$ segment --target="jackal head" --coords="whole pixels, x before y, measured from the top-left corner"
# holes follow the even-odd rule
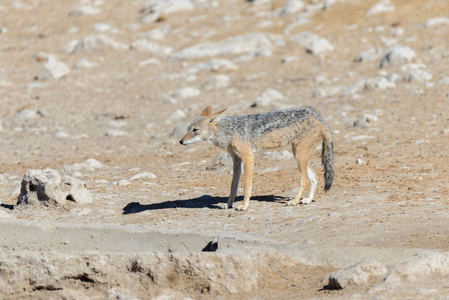
[[[180,144],[184,145],[188,145],[199,141],[206,140],[212,137],[214,133],[216,123],[218,122],[222,115],[221,115],[226,109],[216,113],[212,114],[212,108],[213,107],[209,106],[204,109],[200,115],[187,127],[187,132],[184,136],[180,141]]]

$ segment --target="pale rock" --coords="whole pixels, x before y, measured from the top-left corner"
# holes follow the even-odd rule
[[[140,37],[145,38],[151,40],[162,40],[169,31],[171,27],[169,26],[171,25],[165,25],[158,28],[155,28],[148,31],[141,35],[143,36]]]
[[[285,64],[289,64],[296,61],[298,61],[301,59],[297,56],[283,56],[281,60],[282,63]]]
[[[369,61],[376,60],[382,57],[383,53],[382,49],[378,48],[372,47],[358,54],[354,60],[356,62],[364,62]]]
[[[217,72],[236,71],[239,69],[237,65],[230,61],[225,59],[212,59],[207,63],[207,67],[210,71]]]
[[[131,181],[145,179],[155,179],[158,177],[154,174],[149,172],[141,172],[143,173],[139,173],[133,176],[129,179]]]
[[[425,70],[419,69],[412,69],[404,75],[403,80],[406,82],[415,82],[413,81],[420,82],[426,82],[432,80],[433,77],[432,74],[431,74]]]
[[[160,65],[161,63],[161,61],[159,59],[155,58],[150,58],[150,59],[143,61],[139,62],[138,64],[139,66],[152,65]]]
[[[149,41],[145,39],[140,39],[138,40],[133,42],[129,47],[133,50],[143,51],[147,51],[153,54],[163,56],[167,56],[173,52],[173,48],[165,46],[160,45],[154,42]]]
[[[349,1],[351,0],[324,0],[323,5],[323,9],[327,9],[333,5],[339,3],[344,3]]]
[[[66,75],[70,72],[70,69],[63,63],[59,61],[53,56],[49,55],[51,56],[48,56],[44,65],[41,69],[36,77],[36,79],[41,80],[49,79],[50,78],[59,79]]]
[[[224,167],[229,167],[233,165],[232,159],[228,153],[224,152],[220,152],[214,159],[211,164],[211,165],[206,167],[207,170],[215,170],[220,169]]]
[[[174,54],[169,58],[173,59],[191,59],[215,56],[233,56],[265,50],[271,50],[273,46],[269,37],[263,33],[255,32],[257,33],[250,33],[232,37],[230,37],[222,41],[214,43],[204,43],[186,48]]]
[[[367,259],[354,266],[347,268],[342,268],[333,273],[329,275],[329,280],[328,287],[334,289],[343,289],[351,287],[359,287],[366,286],[371,281],[378,279],[383,276],[387,273],[387,268],[383,264],[378,261],[371,259]]]
[[[445,76],[446,77],[442,77],[438,82],[438,84],[443,85],[449,85],[449,77]]]
[[[176,103],[177,100],[183,100],[192,98],[197,97],[201,94],[201,92],[198,88],[194,87],[184,87],[169,93],[170,94],[166,97],[166,101],[170,102],[171,101]]]
[[[445,25],[449,25],[449,18],[445,17],[435,17],[430,19],[426,22],[425,27],[428,28]]]
[[[70,10],[69,15],[70,16],[78,16],[89,15],[93,15],[97,14],[101,12],[101,10],[95,7],[88,5],[77,5]]]
[[[70,214],[74,216],[85,216],[91,213],[92,211],[93,210],[85,207],[83,208],[74,208],[70,210]]]
[[[63,169],[63,173],[71,173],[83,171],[84,172],[91,172],[101,168],[106,167],[102,163],[95,159],[90,158],[85,161],[81,163],[76,163],[69,166],[64,166]]]
[[[104,32],[110,31],[112,27],[108,24],[100,22],[94,24],[93,29],[94,31],[103,33]]]
[[[126,136],[129,134],[126,132],[121,130],[115,129],[108,129],[105,134],[106,136],[111,137],[121,137]]]
[[[0,209],[0,219],[15,219],[17,218],[13,215],[5,211]]]
[[[378,121],[378,117],[375,115],[367,114],[365,113],[364,115],[352,123],[353,126],[356,127],[364,127],[362,128],[368,127],[374,123]]]
[[[312,94],[313,98],[326,98],[335,96],[341,93],[344,89],[344,87],[342,86],[325,86],[327,87],[322,87],[314,90]]]
[[[367,90],[384,90],[396,87],[395,83],[390,82],[386,77],[380,76],[378,77],[370,78],[365,81],[364,89]]]
[[[172,131],[171,136],[175,136],[177,138],[186,134],[186,129],[189,127],[187,126],[191,123],[185,122],[181,122],[177,124],[176,124]]]
[[[334,50],[334,46],[326,39],[310,32],[305,32],[299,33],[291,36],[290,39],[292,42],[306,49],[306,51],[312,54],[317,55],[323,54]]]
[[[396,8],[392,5],[390,0],[383,0],[381,1],[372,7],[367,11],[366,16],[369,17],[378,14],[394,11],[395,9]]]
[[[120,180],[117,182],[118,187],[119,186],[125,186],[130,184],[131,183],[127,180],[124,179]]]
[[[75,63],[74,67],[78,69],[82,69],[93,68],[99,66],[99,64],[95,62],[92,62],[86,59],[80,59]]]
[[[44,170],[28,170],[24,176],[21,185],[21,190],[17,204],[20,205],[39,205],[39,204],[55,206],[61,206],[65,204],[67,200],[73,201],[77,203],[92,203],[92,198],[84,183],[78,179],[68,176],[63,176],[61,177],[57,171],[52,169],[46,169]]]
[[[365,160],[361,159],[363,158],[359,158],[356,160],[356,164],[361,165],[365,164]]]
[[[311,22],[311,20],[307,18],[298,18],[300,19],[295,20],[284,27],[283,32],[284,34],[289,35],[293,29],[302,26]]]
[[[279,14],[282,16],[285,15],[291,15],[299,12],[303,10],[304,8],[305,7],[303,2],[298,0],[290,0],[285,3],[285,4],[280,10]]]
[[[178,109],[173,114],[168,117],[167,122],[169,123],[173,121],[177,121],[178,120],[183,119],[187,116],[186,115],[182,110]]]
[[[108,126],[116,128],[126,127],[128,124],[126,120],[122,119],[111,119],[113,120],[109,120],[107,123]]]
[[[94,51],[98,51],[111,49],[118,50],[125,50],[129,49],[129,46],[125,44],[117,42],[109,37],[105,35],[101,34],[94,34],[78,40],[73,40],[66,45],[63,49],[63,52],[73,54],[84,51],[89,52]]]
[[[399,37],[404,35],[405,31],[405,29],[401,27],[395,27],[391,29],[391,34],[395,37]]]
[[[437,252],[430,251],[420,253],[412,257],[402,260],[391,267],[384,279],[385,283],[389,284],[403,282],[419,282],[426,278],[433,278],[433,276],[446,277],[449,275],[449,252]]]
[[[253,102],[252,107],[267,107],[269,106],[278,104],[277,101],[279,101],[283,99],[283,98],[282,94],[278,91],[273,89],[268,89],[264,90],[262,94],[256,98],[254,104]]]
[[[281,150],[283,151],[278,151],[266,152],[262,153],[263,156],[267,158],[275,161],[279,161],[288,160],[292,158],[293,157],[292,153],[287,150]]]
[[[54,135],[55,138],[62,139],[66,139],[70,137],[70,135],[65,132],[61,131],[57,131]]]
[[[34,119],[39,116],[42,116],[42,114],[38,111],[30,109],[26,109],[19,111],[14,117],[12,120],[13,123],[21,123]]]
[[[384,57],[380,63],[380,68],[386,67],[402,63],[407,63],[411,61],[416,55],[415,51],[409,47],[403,46],[395,46],[388,49],[387,52]]]
[[[154,0],[156,1],[151,1],[149,6],[140,10],[143,12],[148,12],[149,14],[140,21],[143,23],[151,23],[156,21],[162,17],[167,17],[168,15],[184,11],[190,11],[195,8],[193,4],[190,0]]]
[[[208,78],[204,81],[201,84],[201,89],[208,90],[215,90],[224,88],[229,86],[230,84],[230,77],[226,75],[215,75]]]

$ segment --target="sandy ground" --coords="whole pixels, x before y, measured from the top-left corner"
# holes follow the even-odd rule
[[[68,16],[77,1],[37,1],[0,1],[0,120],[0,172],[3,176],[0,186],[1,209],[18,219],[64,223],[129,225],[154,229],[284,243],[333,246],[338,247],[359,246],[386,249],[416,248],[449,250],[448,170],[449,164],[449,85],[439,84],[440,79],[447,75],[449,26],[424,27],[429,18],[449,15],[449,5],[444,1],[392,1],[396,10],[369,17],[365,14],[377,1],[348,1],[311,14],[309,23],[294,28],[290,35],[309,30],[327,39],[336,48],[323,56],[312,55],[290,41],[282,31],[293,17],[285,16],[268,17],[260,12],[275,10],[283,5],[283,1],[272,1],[268,8],[241,1],[209,1],[209,7],[169,15],[157,23],[141,24],[143,1],[96,1],[100,14],[83,16]],[[202,142],[185,148],[177,143],[183,134],[183,128],[209,104],[217,110],[229,107],[227,115],[259,113],[278,108],[312,106],[319,111],[333,132],[335,151],[335,176],[333,188],[325,194],[318,148],[311,161],[319,179],[315,202],[290,208],[285,205],[299,188],[299,174],[293,157],[278,160],[266,153],[257,153],[253,181],[253,198],[246,212],[218,209],[215,204],[227,201],[231,178],[231,166],[213,166],[212,162],[221,150]],[[182,74],[196,63],[209,61],[211,57],[187,60],[172,60],[143,51],[106,49],[69,55],[61,51],[70,41],[93,34],[93,25],[99,22],[108,23],[113,28],[105,34],[122,43],[129,45],[150,29],[170,24],[170,31],[159,43],[176,51],[204,42],[216,42],[228,37],[257,31],[279,34],[286,45],[273,47],[271,56],[233,61],[238,56],[224,57],[237,65],[239,70],[216,72],[204,70],[189,78]],[[81,170],[77,177],[85,181],[94,198],[93,204],[81,206],[71,203],[63,208],[35,207],[15,208],[21,179],[26,170],[51,168],[59,170],[90,158],[100,161],[104,166],[94,170]],[[402,64],[379,69],[380,58],[361,63],[353,62],[358,53],[371,47],[377,47],[386,53],[385,39],[397,39],[395,45],[410,46],[417,54],[412,62],[425,64],[425,69],[434,76],[425,82],[418,81],[404,82]],[[399,75],[394,89],[363,90],[355,95],[336,95],[313,98],[313,90],[333,86],[347,87],[361,80],[394,73]],[[165,96],[184,86],[200,87],[202,82],[214,74],[226,74],[231,79],[229,87],[201,91],[200,96],[169,102]],[[70,68],[70,73],[59,79],[35,80],[43,64],[34,57],[39,52],[55,55]],[[327,270],[304,280],[304,297],[331,297],[345,294],[323,290],[322,276]],[[267,87],[283,94],[281,105],[251,106]],[[298,294],[267,285],[266,291],[259,292],[259,297],[295,298]],[[77,69],[73,66],[80,58],[99,63],[96,68]],[[26,109],[39,112],[35,117],[22,121],[13,118]],[[156,174],[156,179],[129,180],[141,171]],[[127,134],[122,136],[107,136],[109,129],[119,129]],[[373,122],[356,122],[366,114],[377,117]],[[155,56],[161,64],[138,65]],[[393,29],[404,28],[403,35],[392,36]],[[282,57],[294,56],[298,59],[282,64]],[[265,20],[273,21],[267,27],[257,26]],[[185,115],[178,118],[172,116],[180,109]],[[130,185],[116,185],[122,179],[128,180]]]

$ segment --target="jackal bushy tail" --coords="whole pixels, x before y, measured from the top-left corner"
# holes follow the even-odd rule
[[[324,190],[327,191],[331,188],[333,180],[334,175],[333,166],[333,143],[332,139],[331,134],[326,125],[326,129],[324,133],[322,149],[322,164],[324,167],[324,175],[325,183]]]

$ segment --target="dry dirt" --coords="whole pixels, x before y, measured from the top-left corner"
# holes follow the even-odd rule
[[[290,35],[308,30],[326,38],[336,49],[323,56],[312,55],[290,41],[283,31],[291,16],[268,17],[259,12],[273,11],[283,5],[283,1],[272,1],[268,8],[243,1],[198,1],[210,6],[168,15],[156,23],[141,24],[143,1],[91,1],[102,11],[97,15],[71,16],[67,15],[77,1],[24,0],[20,1],[0,1],[0,172],[4,179],[0,183],[1,209],[18,219],[40,222],[131,226],[165,232],[189,233],[271,243],[358,249],[379,249],[399,253],[414,249],[449,250],[448,170],[449,164],[449,86],[437,83],[441,78],[449,75],[449,25],[432,28],[423,26],[429,18],[449,15],[449,3],[439,0],[424,1],[414,0],[393,1],[394,11],[366,17],[366,11],[379,1],[345,1],[310,15],[310,23],[294,28]],[[312,160],[319,181],[314,203],[292,207],[284,206],[299,188],[299,175],[294,159],[279,160],[257,152],[253,180],[253,197],[248,210],[244,212],[216,208],[216,203],[225,202],[229,192],[231,179],[230,166],[210,167],[221,150],[203,142],[183,147],[178,142],[184,133],[178,128],[192,119],[210,104],[217,110],[230,107],[226,115],[266,112],[278,106],[252,107],[255,99],[269,87],[283,94],[282,106],[311,106],[321,113],[333,132],[335,152],[335,177],[332,189],[325,194],[318,148]],[[136,50],[104,50],[66,54],[61,51],[69,41],[91,35],[97,22],[108,23],[113,29],[105,34],[118,41],[129,45],[147,30],[169,24],[170,32],[158,43],[175,48],[173,52],[204,42],[216,42],[228,37],[257,31],[280,34],[286,45],[273,47],[271,56],[257,57],[248,61],[234,61],[239,70],[213,73],[209,70],[199,71],[194,77],[178,76],[196,63],[207,62],[212,58],[178,61]],[[79,178],[85,180],[95,202],[81,207],[73,203],[63,208],[35,207],[15,207],[22,175],[28,170],[51,168],[58,170],[90,158],[100,161],[104,167],[91,171],[81,171]],[[330,291],[324,289],[323,277],[337,268],[338,263],[303,270],[296,283],[289,285],[277,277],[262,279],[257,290],[246,294],[220,295],[191,290],[183,295],[195,298],[292,298],[365,296],[365,289]],[[380,59],[361,63],[353,62],[356,55],[370,47],[389,48],[382,43],[382,39],[398,38],[397,45],[412,47],[417,54],[412,62],[425,64],[433,78],[426,82],[404,82],[400,64],[379,70]],[[380,72],[399,74],[395,88],[384,90],[364,90],[355,95],[312,98],[313,90],[328,86],[349,86],[360,80],[379,76]],[[165,100],[168,93],[185,86],[199,87],[204,80],[217,73],[230,76],[230,85],[222,89],[202,90],[199,96],[170,103]],[[55,55],[70,68],[70,73],[59,79],[35,80],[43,64],[34,57],[39,52]],[[59,298],[59,291],[37,289],[19,295],[4,294],[11,298]],[[24,108],[40,112],[36,117],[22,122],[13,119]],[[82,58],[99,63],[96,68],[76,69],[73,65]],[[132,176],[141,172],[152,172],[157,179],[129,180]],[[377,121],[354,125],[364,114],[377,115]],[[87,295],[93,299],[104,297],[104,290],[93,288]],[[117,127],[128,134],[123,136],[107,136],[106,131]],[[399,27],[404,28],[404,34],[393,38],[391,31]],[[161,64],[138,64],[155,56]],[[297,60],[282,64],[284,56],[297,56]],[[145,299],[146,295],[129,290],[126,294]],[[171,117],[179,109],[187,116],[176,119]],[[257,27],[264,20],[273,20],[269,27]],[[122,178],[130,181],[130,185],[116,185]],[[236,57],[224,57],[232,62]],[[326,78],[322,84],[318,76]]]

